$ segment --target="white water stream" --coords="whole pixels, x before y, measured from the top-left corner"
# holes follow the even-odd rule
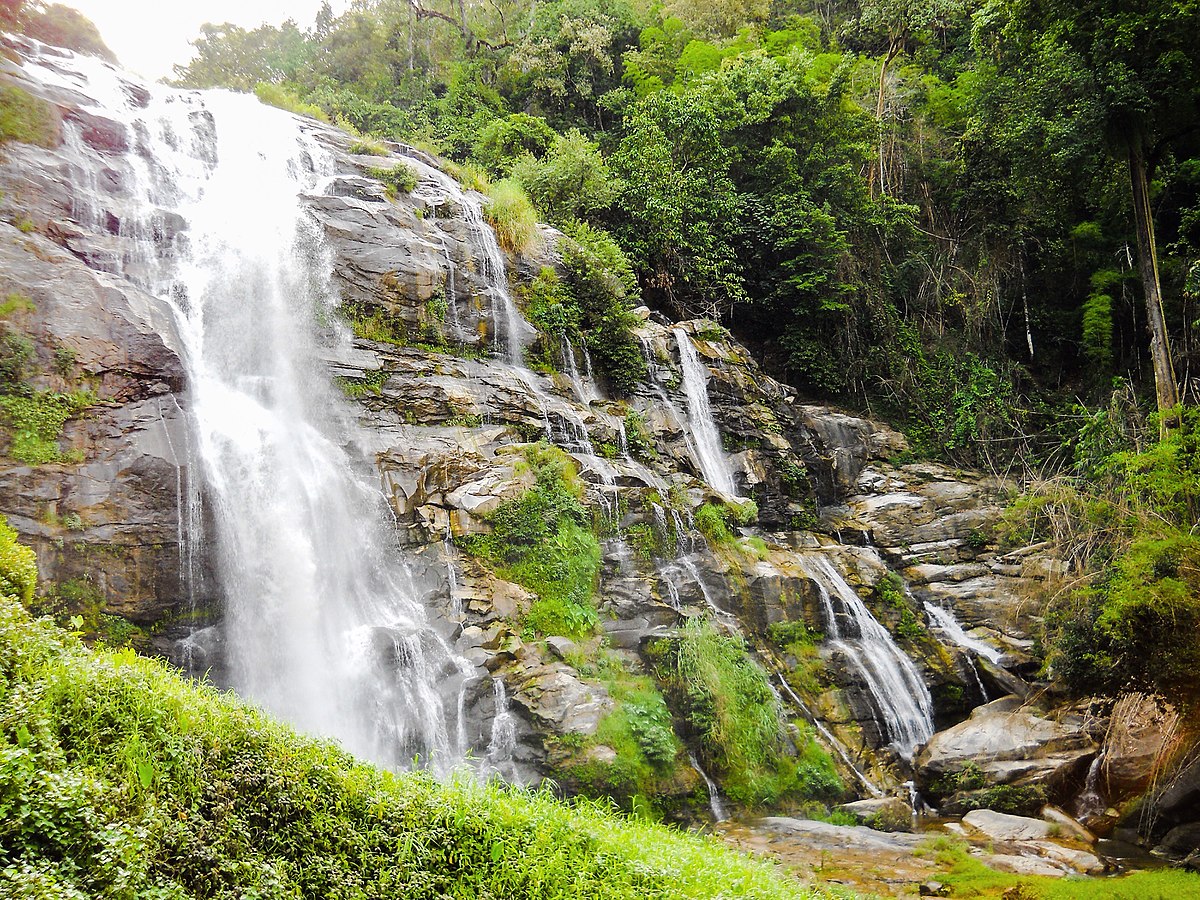
[[[683,386],[688,400],[688,419],[691,435],[690,443],[704,478],[713,489],[732,497],[737,496],[733,473],[723,449],[720,434],[715,422],[707,390],[708,371],[699,358],[691,339],[683,329],[676,327],[673,331],[679,348],[683,378]]]
[[[911,759],[917,747],[929,740],[933,733],[932,700],[928,689],[911,659],[900,650],[887,631],[875,618],[855,591],[825,555],[812,554],[802,557],[804,568],[817,586],[824,612],[827,644],[841,654],[862,679],[878,717],[878,725],[902,757]]]
[[[334,304],[322,235],[300,201],[331,171],[331,163],[302,120],[245,96],[224,92],[183,92],[141,83],[94,59],[70,57],[29,66],[35,79],[66,86],[94,100],[96,114],[123,124],[138,150],[104,162],[72,137],[63,147],[78,184],[87,185],[97,163],[119,166],[124,196],[119,273],[159,296],[174,312],[188,378],[195,443],[213,521],[219,583],[226,600],[225,647],[232,686],[243,695],[308,732],[339,738],[351,750],[388,766],[421,763],[443,771],[457,761],[446,710],[456,710],[468,668],[429,627],[386,519],[387,510],[372,470],[343,447],[354,421],[321,363],[321,328]],[[161,223],[168,217],[181,224],[177,238],[166,240]],[[68,136],[79,127],[67,121]]]

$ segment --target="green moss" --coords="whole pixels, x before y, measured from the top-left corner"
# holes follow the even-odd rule
[[[637,410],[630,407],[626,412],[623,420],[626,443],[630,454],[645,463],[653,462],[658,455],[653,439],[646,424],[644,416]]]
[[[876,597],[889,609],[893,611],[897,620],[893,630],[900,636],[911,639],[921,638],[927,634],[927,630],[922,620],[918,618],[905,592],[903,582],[896,573],[888,573],[875,586]]]
[[[539,444],[526,449],[524,460],[534,474],[536,485],[519,498],[502,503],[487,517],[492,530],[489,534],[464,537],[457,542],[469,552],[488,561],[500,576],[526,587],[538,596],[522,623],[531,634],[583,636],[592,632],[598,619],[592,599],[598,583],[601,556],[599,542],[590,527],[591,517],[581,502],[583,488],[570,457],[555,447]]]
[[[11,140],[48,147],[57,146],[59,140],[56,118],[52,106],[14,85],[2,85],[0,89],[0,143]]]
[[[85,392],[65,394],[52,392],[35,392],[28,396],[0,395],[0,410],[11,433],[8,453],[14,460],[30,465],[38,465],[70,461],[74,461],[75,456],[61,453],[58,442],[67,420],[85,410],[95,402],[95,396]]]
[[[381,394],[383,386],[391,374],[385,368],[373,371],[367,372],[361,377],[338,377],[334,380],[349,399],[358,399],[370,395],[377,396]]]
[[[4,301],[0,305],[0,318],[6,318],[20,312],[33,312],[36,308],[33,300],[27,296],[19,292],[9,292],[6,296]]]
[[[389,315],[380,308],[374,308],[369,311],[362,307],[346,305],[341,309],[355,336],[365,340],[402,346],[407,346],[407,329],[404,321]]]

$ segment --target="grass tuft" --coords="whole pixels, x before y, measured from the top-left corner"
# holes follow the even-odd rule
[[[59,139],[56,117],[52,106],[15,85],[0,86],[0,143],[11,140],[47,147],[57,146]]]
[[[324,110],[317,106],[308,103],[282,85],[260,82],[256,87],[254,93],[261,102],[287,111],[295,114],[309,117],[324,122],[329,122],[329,117]]]
[[[489,200],[484,209],[485,217],[495,230],[501,246],[511,252],[522,252],[532,244],[537,234],[537,214],[523,188],[516,181],[505,179],[492,184],[489,193]]]

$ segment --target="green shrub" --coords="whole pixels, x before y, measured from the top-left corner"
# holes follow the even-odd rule
[[[630,454],[635,458],[647,463],[652,462],[658,455],[653,438],[648,429],[643,415],[637,410],[631,407],[626,412],[623,420],[626,443]]]
[[[518,183],[510,179],[504,179],[491,185],[488,191],[489,199],[484,208],[484,215],[489,224],[495,229],[500,245],[509,252],[522,252],[531,246],[537,234],[537,214],[527,195]]]
[[[1200,409],[1184,409],[1181,426],[1165,440],[1142,441],[1119,421],[1125,415],[1116,404],[1087,417],[1075,440],[1076,475],[1036,485],[1009,508],[998,534],[1005,544],[1050,541],[1055,556],[1071,566],[1071,588],[1055,592],[1048,604],[1042,637],[1048,669],[1079,694],[1110,693],[1130,689],[1160,692],[1185,705],[1200,701],[1200,690],[1193,675],[1200,665],[1200,538],[1193,527],[1200,516]],[[1141,442],[1145,450],[1127,449]]]
[[[1,85],[0,90],[0,143],[10,140],[47,147],[56,147],[59,141],[58,125],[53,106],[14,85]]]
[[[518,159],[528,156],[532,158],[541,156],[557,137],[553,129],[541,118],[522,113],[515,113],[491,122],[480,131],[472,149],[472,159],[491,173],[499,177],[508,177]]]
[[[15,460],[30,465],[39,465],[65,461],[69,458],[60,451],[58,441],[67,420],[85,410],[95,402],[95,397],[86,391],[67,394],[49,392],[35,392],[28,396],[0,395],[0,411],[11,432],[8,454]]]
[[[441,168],[457,181],[466,189],[486,194],[490,192],[491,183],[486,173],[478,167],[469,163],[460,164],[449,160],[441,160]]]
[[[36,557],[33,551],[18,542],[17,532],[9,526],[5,518],[0,515],[0,598],[27,605],[32,601],[38,575]]]
[[[369,167],[365,169],[366,174],[384,184],[389,197],[393,200],[398,193],[410,193],[416,188],[418,181],[415,170],[410,166],[404,163],[398,163],[391,167]]]
[[[640,323],[631,310],[640,297],[639,289],[628,260],[620,248],[607,233],[581,223],[575,223],[563,229],[569,239],[560,243],[567,285],[582,314],[582,323],[597,370],[604,375],[616,393],[630,394],[646,378],[646,363],[633,329]]]
[[[686,721],[701,760],[718,775],[729,797],[748,806],[771,805],[788,796],[798,799],[841,795],[843,789],[830,759],[809,737],[799,757],[788,756],[777,699],[763,670],[751,660],[742,638],[722,635],[708,622],[690,621],[678,639],[653,643],[648,650],[659,674]]]
[[[561,226],[582,219],[610,207],[620,190],[620,182],[612,175],[597,145],[577,130],[572,130],[556,138],[540,160],[530,153],[517,160],[512,168],[512,175],[525,189],[538,210],[546,220]]]
[[[349,146],[347,152],[353,155],[367,155],[372,156],[385,157],[389,155],[389,151],[386,145],[382,142],[373,138],[364,137],[356,140]]]
[[[723,504],[705,503],[695,513],[694,520],[696,528],[713,544],[721,544],[733,542],[733,534],[729,527],[728,520],[728,510]]]
[[[5,330],[0,336],[0,393],[26,393],[29,389],[25,382],[28,375],[28,367],[34,356],[34,345],[28,337],[18,332]]]
[[[902,579],[894,573],[888,573],[874,586],[877,599],[894,614],[894,631],[901,636],[912,639],[924,636],[927,632],[922,620],[918,618],[905,592]]]
[[[488,517],[492,532],[458,539],[462,548],[490,562],[502,578],[521,584],[538,596],[525,619],[525,625],[533,634],[582,636],[592,632],[598,619],[592,599],[598,583],[601,556],[599,542],[590,528],[591,517],[581,502],[583,488],[570,458],[559,449],[542,444],[529,447],[524,458],[535,475],[535,486],[518,499],[502,502]]]
[[[361,377],[338,377],[334,380],[349,399],[360,399],[367,396],[378,396],[382,393],[382,389],[390,374],[385,368],[373,371],[367,372]]]
[[[255,88],[254,93],[261,102],[287,111],[295,114],[309,117],[324,122],[329,122],[329,116],[324,110],[303,100],[299,95],[282,85],[264,82],[260,82]]]
[[[389,315],[383,309],[376,307],[368,311],[362,307],[346,304],[340,310],[356,337],[366,340],[406,347],[408,341],[406,324],[401,319]]]

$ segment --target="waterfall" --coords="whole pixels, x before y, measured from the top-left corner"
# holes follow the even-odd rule
[[[516,746],[516,719],[510,710],[504,683],[500,677],[493,677],[493,691],[495,710],[492,721],[491,737],[486,756],[486,770],[494,772],[512,781],[516,781],[516,774],[513,756]]]
[[[709,798],[710,811],[714,821],[720,823],[728,820],[728,815],[720,799],[718,787],[714,781],[700,765],[694,754],[689,754],[689,761],[691,766],[701,777],[705,784]]]
[[[688,400],[688,418],[691,434],[691,446],[704,478],[713,489],[729,496],[737,496],[733,473],[723,449],[719,432],[714,419],[707,391],[708,370],[701,362],[690,338],[680,327],[673,330],[679,348],[683,378],[683,386]]]
[[[911,759],[917,747],[927,741],[933,732],[931,696],[914,663],[900,650],[884,627],[875,619],[859,596],[828,558],[822,555],[807,555],[801,559],[806,572],[817,586],[824,614],[827,645],[842,654],[847,662],[862,678],[884,735],[904,758]]]
[[[987,660],[994,665],[999,665],[1003,656],[1001,652],[985,643],[968,635],[951,611],[926,601],[924,605],[925,610],[936,627],[954,644],[969,651],[974,654]]]
[[[69,57],[37,68],[36,77],[95,98],[96,113],[125,125],[137,151],[103,160],[70,137],[79,126],[65,121],[67,161],[82,174],[104,164],[121,170],[121,274],[155,294],[174,312],[188,378],[197,460],[205,476],[219,583],[226,602],[224,635],[230,683],[242,695],[309,732],[338,738],[355,752],[394,768],[419,759],[440,769],[454,763],[447,719],[468,668],[429,626],[386,519],[386,505],[369,462],[352,458],[343,445],[355,421],[322,365],[319,322],[327,320],[334,304],[323,237],[302,206],[301,194],[318,186],[330,164],[311,133],[320,127],[242,95],[219,91],[184,92],[138,83],[96,59]],[[181,224],[169,232],[161,227],[168,216]]]

